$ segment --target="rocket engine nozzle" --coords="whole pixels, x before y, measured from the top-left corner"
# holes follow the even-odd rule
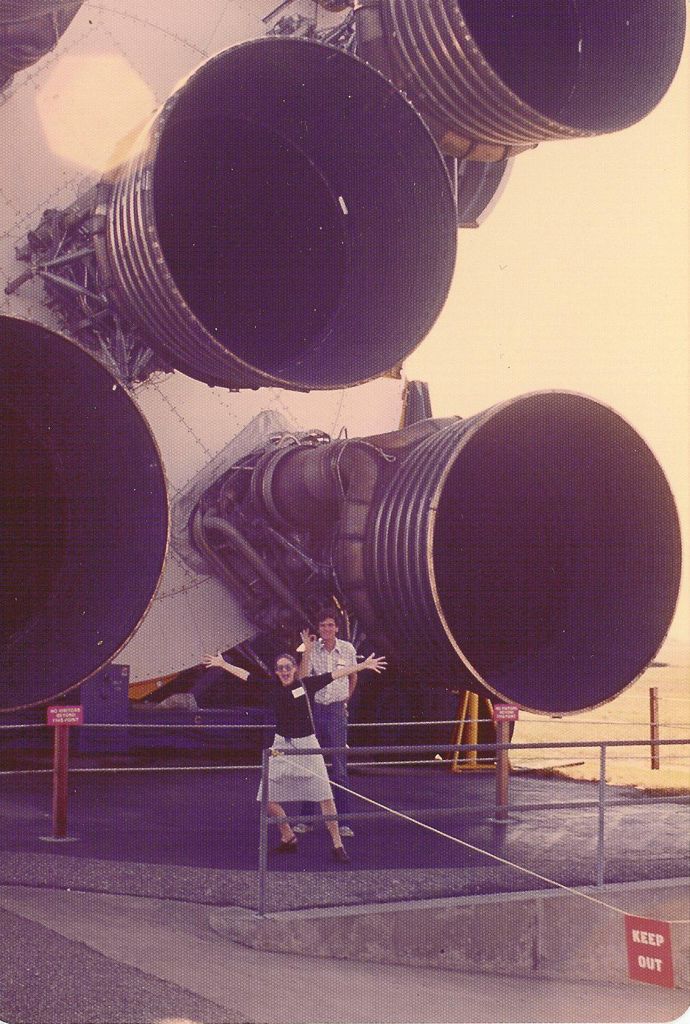
[[[533,710],[568,712],[589,708],[613,698],[643,671],[657,652],[672,620],[680,582],[680,529],[674,500],[659,463],[637,433],[610,408],[580,395],[554,392],[523,396],[446,429],[417,445],[393,475],[368,534],[367,551],[375,567],[372,600],[408,657],[428,645],[442,674],[460,660],[474,690]]]
[[[305,550],[320,564],[330,559],[340,601],[362,626],[376,649],[385,651],[394,664],[431,685],[458,686],[538,712],[573,712],[607,702],[643,672],[658,650],[671,622],[679,589],[681,553],[679,521],[672,493],[656,458],[634,429],[606,405],[578,394],[555,391],[523,395],[466,420],[427,420],[390,435],[279,448],[258,463],[250,485],[252,515],[261,508],[274,530],[304,542],[318,537],[318,544]]]
[[[0,645],[0,708],[7,710],[37,704],[64,693],[108,663],[133,633],[149,605],[160,577],[167,544],[167,493],[160,458],[147,425],[134,402],[100,363],[63,337],[27,321],[0,317],[0,378],[3,384],[2,423],[3,481],[1,502],[3,576]]]
[[[499,160],[544,141],[595,135],[622,129],[644,118],[662,98],[676,73],[682,51],[686,20],[685,0],[428,0],[377,0],[360,6],[360,54],[381,68],[404,90],[433,129],[444,152],[480,161]]]
[[[446,167],[428,129],[409,102],[381,74],[353,56],[330,47],[299,39],[265,38],[241,44],[211,58],[183,82],[157,114],[129,163],[119,169],[106,208],[106,230],[99,257],[113,302],[172,365],[197,379],[234,388],[272,386],[301,390],[347,387],[382,375],[400,363],[427,334],[444,304],[454,268],[456,243],[455,206]]]

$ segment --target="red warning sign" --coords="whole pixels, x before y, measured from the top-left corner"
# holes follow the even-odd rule
[[[508,704],[493,704],[493,719],[494,723],[502,721],[517,721],[519,718],[519,706]]]
[[[63,725],[79,725],[83,724],[83,710],[82,706],[75,706],[59,705],[57,706],[49,706],[47,709],[47,723],[50,726]]]
[[[667,987],[674,987],[670,925],[666,922],[625,915],[625,923],[629,978]]]

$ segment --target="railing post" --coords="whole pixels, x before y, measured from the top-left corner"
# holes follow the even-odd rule
[[[649,687],[650,717],[650,736],[651,742],[650,747],[651,765],[651,769],[656,770],[660,768],[659,746],[654,743],[659,740],[659,712],[658,687]]]
[[[508,823],[508,791],[509,761],[507,745],[509,741],[509,721],[499,719],[496,723],[496,739],[497,743],[496,754],[496,804],[493,822],[498,823]]]
[[[268,769],[271,747],[265,747],[262,751],[261,780],[260,823],[259,850],[258,891],[258,905],[257,910],[258,916],[264,916],[265,912],[268,843],[268,815],[267,811],[268,799]]]
[[[69,756],[69,734],[70,726],[65,724],[57,724],[54,729],[53,785],[52,806],[53,839],[65,839],[67,835],[68,770]]]
[[[597,867],[597,874],[596,883],[598,887],[604,885],[604,837],[605,815],[606,780],[606,743],[601,743],[600,748],[599,782],[598,793],[599,798],[598,817]]]

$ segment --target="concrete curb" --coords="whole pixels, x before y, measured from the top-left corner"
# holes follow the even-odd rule
[[[210,912],[209,925],[218,933],[242,945],[261,950],[330,958],[545,979],[601,981],[624,983],[629,981],[623,915],[577,895],[582,893],[634,915],[661,920],[690,919],[690,891],[687,878],[649,882],[635,882],[577,889],[570,893],[558,890],[472,896],[399,903],[280,912],[262,917],[238,908],[216,908]],[[690,992],[690,924],[671,925],[675,987]]]

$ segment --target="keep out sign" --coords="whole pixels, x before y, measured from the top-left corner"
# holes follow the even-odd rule
[[[625,923],[629,978],[672,988],[674,984],[671,945],[670,925],[666,922],[625,915]]]

